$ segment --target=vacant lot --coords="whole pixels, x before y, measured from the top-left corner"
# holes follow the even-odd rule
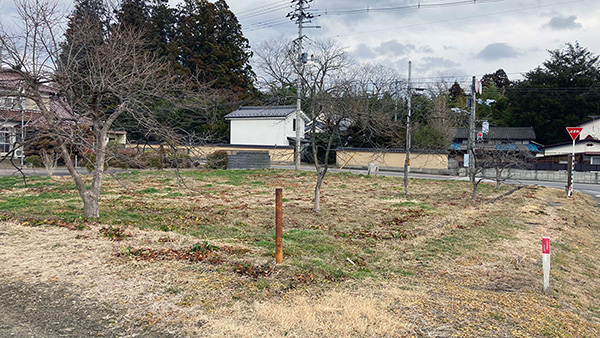
[[[67,178],[33,177],[26,182],[12,177],[0,178],[0,211],[3,222],[0,236],[1,278],[26,284],[53,283],[94,304],[101,303],[118,313],[114,323],[131,323],[182,336],[231,337],[437,337],[600,337],[600,223],[597,204],[589,197],[578,194],[568,199],[563,191],[535,186],[525,187],[499,199],[494,199],[514,189],[482,184],[477,201],[471,201],[469,182],[410,180],[412,195],[404,196],[402,178],[362,176],[341,173],[328,175],[323,186],[323,211],[317,215],[311,210],[314,173],[267,170],[245,171],[130,172],[107,178],[101,201],[101,219],[89,220],[80,218],[81,205],[73,183]],[[284,264],[274,265],[275,187],[284,190]],[[541,237],[546,235],[552,238],[551,294],[542,294]]]

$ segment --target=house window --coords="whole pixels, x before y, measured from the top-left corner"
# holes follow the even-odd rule
[[[600,157],[591,157],[590,164],[593,165],[600,165]]]
[[[16,97],[5,97],[1,102],[4,108],[14,109],[21,108],[20,105],[21,99]]]
[[[12,130],[13,129],[4,127],[5,128],[0,128],[0,152],[1,152],[5,153],[10,151],[12,145],[11,142]]]
[[[293,119],[293,129],[292,127],[293,131],[296,131],[296,119]]]

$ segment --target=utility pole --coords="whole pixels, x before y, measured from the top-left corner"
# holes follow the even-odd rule
[[[413,62],[409,61],[408,66],[408,83],[407,87],[408,93],[408,110],[406,132],[406,148],[404,168],[404,184],[405,194],[409,196],[408,180],[408,176],[410,169],[410,159],[411,137],[411,126],[410,121],[412,110],[412,99],[411,76],[411,71],[412,63]]]
[[[469,127],[468,150],[468,158],[469,162],[468,173],[472,184],[475,184],[475,163],[474,147],[475,137],[476,107],[476,78],[474,75],[472,79],[471,94],[471,112],[469,122]]]
[[[314,0],[293,0],[292,3],[295,3],[293,12],[289,13],[288,16],[291,20],[295,20],[298,26],[298,37],[295,41],[298,50],[297,61],[297,91],[296,114],[295,166],[295,170],[298,170],[300,165],[301,145],[301,128],[304,128],[304,123],[301,123],[302,119],[301,102],[301,94],[302,78],[304,67],[308,60],[306,53],[303,52],[302,39],[303,41],[303,24],[309,22],[314,16],[310,13],[305,12],[309,7],[308,3],[312,2]],[[310,29],[314,27],[306,27]]]

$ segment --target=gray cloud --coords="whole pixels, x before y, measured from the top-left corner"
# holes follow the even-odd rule
[[[476,55],[476,58],[482,59],[488,61],[493,61],[508,58],[514,58],[521,54],[518,52],[511,46],[506,43],[494,43],[486,46],[481,52]]]
[[[570,16],[558,17],[552,17],[548,23],[543,26],[548,27],[553,30],[573,30],[581,28],[583,26],[579,23],[574,21],[578,18],[574,15]]]
[[[442,68],[451,68],[459,66],[459,64],[451,60],[442,58],[443,57],[423,57],[419,63],[419,68],[422,69],[426,69],[428,70]]]
[[[360,43],[352,53],[357,57],[361,59],[368,59],[376,57],[377,55],[373,50],[373,49],[368,46],[364,43]]]
[[[410,44],[404,44],[400,43],[396,39],[383,42],[377,47],[373,50],[380,54],[395,56],[398,55],[405,55],[412,51],[416,49],[414,45]]]
[[[418,51],[422,53],[429,54],[433,54],[434,52],[434,50],[429,46],[422,46],[420,47],[419,47]]]

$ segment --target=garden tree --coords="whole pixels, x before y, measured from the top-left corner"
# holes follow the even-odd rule
[[[465,105],[466,100],[466,96],[465,92],[462,88],[459,83],[455,81],[448,91],[448,96],[450,100],[454,107],[463,108]]]
[[[427,114],[426,118],[418,124],[414,134],[414,142],[415,148],[426,150],[447,150],[456,134],[456,129],[458,121],[458,115],[452,111],[448,105],[448,98],[446,94],[442,93],[438,93],[429,98],[425,97],[428,101],[427,108]]]
[[[314,192],[314,210],[320,213],[320,190],[330,164],[335,146],[362,146],[379,148],[393,143],[392,137],[404,136],[403,122],[393,120],[395,102],[392,89],[393,72],[384,67],[374,66],[354,67],[345,48],[332,39],[310,41],[305,50],[311,57],[302,74],[302,109],[309,119],[310,155],[317,172],[317,179]],[[269,92],[269,102],[282,102],[277,97],[277,93],[286,93],[286,89],[293,88],[297,72],[296,55],[288,45],[272,41],[256,53],[255,65],[259,72],[259,87],[264,88]]]
[[[504,94],[506,90],[510,85],[511,83],[507,75],[503,69],[498,69],[495,73],[489,74],[484,75],[481,80],[484,87],[488,87],[494,84],[497,89],[500,93]]]
[[[101,44],[104,40],[110,25],[110,12],[103,0],[76,0],[74,4],[74,8],[68,19],[67,28],[64,34],[64,40],[61,44],[61,59],[58,66],[67,60],[78,58],[83,64],[88,55],[88,47],[94,45]],[[76,46],[76,44],[82,43],[80,36],[82,30],[81,27],[85,27],[84,30],[88,36],[85,42],[87,44],[80,46]],[[76,49],[78,50],[78,55],[69,55],[68,53]],[[70,71],[77,71],[77,69],[73,69]]]
[[[224,0],[219,0],[213,3],[206,0],[185,0],[177,7],[177,26],[173,42],[177,48],[177,60],[180,70],[184,74],[198,79],[203,83],[212,83],[214,88],[227,89],[242,97],[246,97],[251,94],[253,87],[254,74],[249,62],[252,54],[248,40],[243,36],[239,22]]]
[[[177,25],[175,9],[170,7],[167,0],[124,0],[115,12],[115,20],[120,26],[138,30],[143,33],[143,37],[147,48],[153,51],[160,57],[166,57],[174,66],[176,63],[176,55],[177,49],[173,42]]]
[[[535,160],[534,156],[526,150],[519,149],[517,145],[509,143],[502,144],[476,144],[474,148],[474,177],[472,183],[472,200],[475,200],[479,183],[486,179],[490,179],[496,181],[496,188],[498,189],[502,183],[512,178],[511,169],[528,169],[532,167]],[[493,173],[488,174],[488,169],[493,169]]]
[[[121,27],[134,28],[139,30],[147,34],[151,30],[150,25],[151,25],[150,6],[146,0],[123,0],[121,3],[119,8],[115,11],[116,21]]]
[[[353,117],[353,122],[347,132],[346,146],[357,147],[384,148],[403,148],[406,135],[405,125],[407,110],[406,101],[399,98],[404,83],[396,80],[400,77],[396,71],[381,65],[364,65],[357,68],[352,76],[357,88],[353,91],[362,98],[364,108],[357,110]],[[369,112],[378,112],[373,115]]]
[[[585,120],[590,116],[598,115],[600,104],[600,68],[599,57],[577,43],[567,43],[565,48],[549,51],[551,57],[540,66],[524,75],[524,80],[515,83],[508,91],[511,106],[510,121],[511,126],[533,126],[537,137],[537,141],[544,144],[549,144],[569,140],[569,136],[565,131],[565,127],[572,126]]]
[[[260,90],[265,93],[268,97],[280,97],[285,98],[290,95],[294,100],[296,96],[296,70],[294,66],[296,57],[292,47],[294,45],[282,37],[267,40],[262,42],[254,52],[256,57],[253,60],[253,66],[257,71],[257,84]]]
[[[535,159],[533,155],[526,151],[522,151],[514,144],[503,144],[490,147],[477,156],[476,162],[480,167],[494,169],[494,175],[485,176],[488,178],[492,178],[496,183],[496,188],[498,189],[502,183],[510,179],[511,177],[511,169],[527,169],[532,167],[532,164]],[[472,195],[475,196],[475,191]]]
[[[123,114],[132,114],[145,129],[159,131],[163,130],[153,119],[150,109],[156,100],[169,101],[171,92],[181,93],[179,85],[170,74],[168,64],[155,58],[143,45],[142,35],[139,31],[113,26],[102,26],[103,38],[99,38],[98,19],[92,15],[77,16],[77,24],[70,25],[66,35],[66,42],[62,44],[58,39],[61,35],[62,13],[56,1],[50,0],[32,2],[24,0],[15,0],[17,11],[21,19],[10,32],[5,26],[0,31],[0,45],[5,52],[4,62],[20,74],[24,96],[33,101],[44,118],[46,131],[51,134],[60,150],[61,157],[74,181],[84,206],[84,217],[99,217],[99,198],[104,176],[107,134],[115,120]],[[92,165],[92,181],[88,188],[82,176],[76,171],[70,148],[71,143],[87,149],[88,159]],[[49,82],[66,101],[65,107],[74,113],[56,113],[43,97],[41,88]],[[90,125],[93,134],[91,142],[81,133],[76,133],[74,126]]]
[[[501,127],[508,126],[510,122],[510,105],[509,98],[504,93],[505,91],[498,87],[494,81],[488,81],[483,87],[483,91],[479,98],[481,100],[477,105],[477,113],[478,119],[489,121],[490,125]]]
[[[310,46],[313,57],[310,63],[306,64],[301,78],[303,95],[308,103],[303,105],[303,110],[310,119],[310,139],[313,158],[317,176],[314,193],[314,212],[320,212],[320,192],[322,183],[328,170],[330,153],[332,149],[332,145],[344,125],[344,121],[348,122],[348,109],[333,104],[329,99],[339,98],[341,94],[345,93],[343,84],[351,81],[345,81],[341,83],[339,79],[348,79],[349,61],[347,50],[339,45],[334,39],[314,41]],[[326,141],[324,148],[322,161],[319,156],[319,139]],[[299,67],[298,63],[294,63],[294,67]],[[281,55],[285,58],[290,55]]]

